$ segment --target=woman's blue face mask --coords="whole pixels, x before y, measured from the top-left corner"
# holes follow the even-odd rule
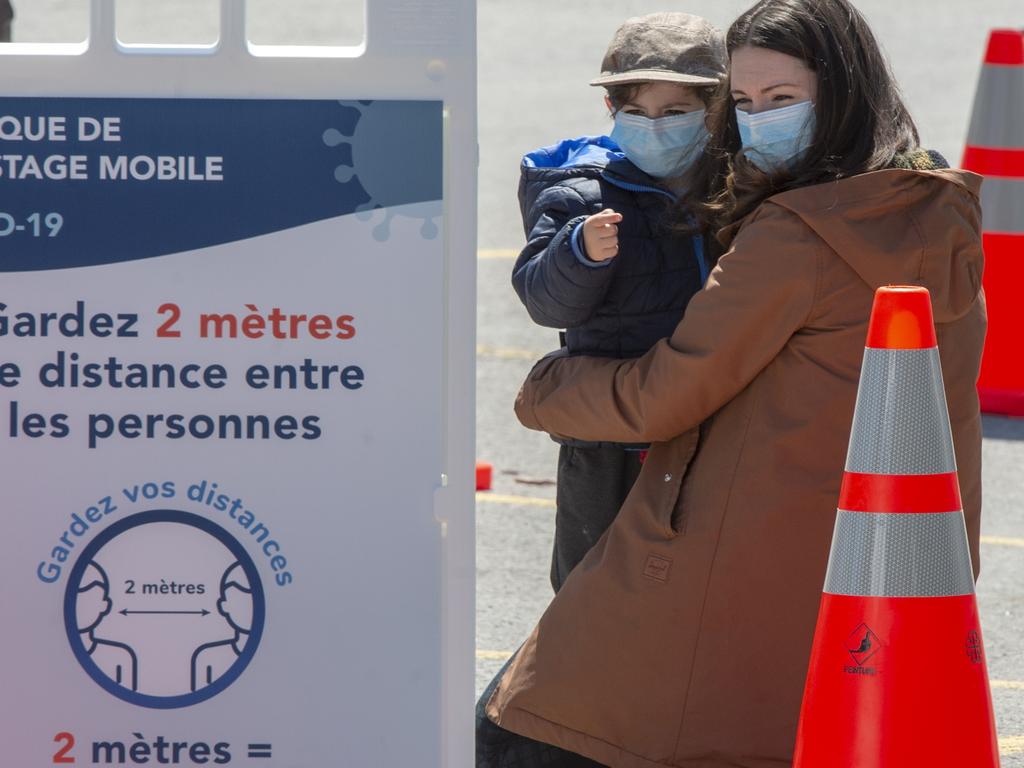
[[[708,135],[705,125],[705,109],[680,115],[674,115],[652,119],[638,115],[631,115],[620,111],[615,114],[611,136],[632,163],[651,176],[658,178],[667,178],[680,175],[695,161],[704,148]]]
[[[745,156],[762,171],[768,174],[785,170],[800,160],[810,145],[815,126],[814,102],[805,101],[787,107],[752,114],[736,109],[736,116],[741,140]]]

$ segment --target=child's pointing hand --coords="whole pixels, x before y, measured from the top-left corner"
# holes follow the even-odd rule
[[[583,224],[583,238],[587,257],[591,260],[597,262],[603,262],[616,256],[618,252],[617,224],[622,221],[622,215],[611,209],[605,209],[600,212],[588,217]]]

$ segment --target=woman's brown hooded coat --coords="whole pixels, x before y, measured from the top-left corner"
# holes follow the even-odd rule
[[[885,170],[775,195],[721,236],[729,248],[674,333],[637,361],[551,357],[536,366],[517,399],[516,412],[526,427],[587,440],[654,441],[641,475],[612,528],[570,577],[518,654],[487,705],[488,717],[506,729],[577,752],[615,768],[653,768],[657,766],[771,768],[790,766],[802,693],[832,533],[873,293],[881,284],[923,284],[931,293],[971,551],[977,572],[980,505],[980,416],[975,386],[985,331],[978,177],[966,172]]]

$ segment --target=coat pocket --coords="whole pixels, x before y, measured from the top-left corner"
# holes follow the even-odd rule
[[[644,492],[642,502],[649,512],[653,523],[666,539],[674,538],[685,530],[686,510],[681,508],[680,500],[682,483],[699,444],[699,432],[695,429],[675,438],[669,442],[652,445],[635,489]]]

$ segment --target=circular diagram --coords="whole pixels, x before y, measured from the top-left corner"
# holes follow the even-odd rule
[[[131,515],[105,529],[84,548],[70,573],[64,600],[65,629],[74,655],[91,678],[108,692],[132,704],[154,708],[175,708],[193,705],[217,695],[237,679],[253,658],[261,639],[265,618],[265,596],[256,566],[241,544],[221,527],[199,515],[176,510],[154,510]]]

